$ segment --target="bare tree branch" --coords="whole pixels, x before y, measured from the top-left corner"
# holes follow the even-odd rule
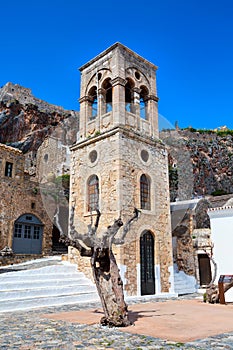
[[[56,207],[56,214],[54,216],[55,223],[59,231],[59,232],[63,234],[63,230],[60,224],[59,220],[60,208],[59,204],[57,204]]]
[[[99,209],[96,210],[97,214],[96,219],[94,227],[95,227],[95,234],[98,228],[100,218],[101,214],[99,210]]]
[[[114,225],[108,226],[107,231],[103,234],[102,238],[101,247],[108,247],[110,250],[111,248],[114,236],[116,235],[119,230],[123,225],[121,218],[120,218],[116,220],[115,220],[113,224]]]
[[[139,218],[140,213],[140,209],[139,211],[135,206],[134,210],[134,214],[128,221],[124,226],[122,234],[120,238],[115,238],[113,241],[113,243],[117,245],[122,244],[125,242],[125,238],[129,230],[132,223]]]
[[[96,218],[94,226],[93,225],[92,226],[93,222],[91,218],[91,223],[92,224],[88,225],[88,233],[91,237],[96,234],[96,232],[98,228],[100,218],[101,214],[99,210],[97,208],[96,211]],[[91,217],[92,219],[92,216]]]
[[[213,283],[214,285],[215,278],[216,280],[217,272],[217,264],[210,253],[209,253],[204,249],[203,249],[204,251],[207,255],[213,264],[214,266],[214,273],[211,281],[208,285],[207,288],[209,288]]]

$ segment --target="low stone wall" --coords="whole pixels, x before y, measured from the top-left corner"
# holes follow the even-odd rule
[[[4,266],[16,264],[22,263],[27,261],[34,260],[38,259],[42,257],[42,255],[15,255],[13,256],[0,256],[0,266]]]
[[[94,284],[94,281],[91,267],[90,258],[88,257],[82,257],[77,249],[73,247],[69,246],[68,249],[68,255],[63,255],[62,258],[63,261],[68,261],[73,264],[76,264],[79,271],[84,273],[86,277],[92,280]]]

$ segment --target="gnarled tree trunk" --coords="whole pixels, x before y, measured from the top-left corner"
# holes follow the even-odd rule
[[[68,245],[70,245],[77,248],[82,256],[86,256],[91,258],[91,263],[94,279],[104,312],[104,316],[100,322],[104,325],[119,327],[124,327],[130,325],[128,314],[127,305],[124,300],[123,283],[119,271],[115,257],[112,250],[112,244],[123,244],[128,231],[132,222],[138,219],[139,211],[135,208],[133,217],[124,225],[120,218],[114,221],[113,225],[109,226],[104,234],[100,237],[96,236],[101,212],[97,211],[95,226],[89,225],[87,234],[80,234],[76,231],[73,223],[74,221],[74,208],[72,208],[70,220],[70,238],[62,236],[61,240]],[[121,237],[117,239],[115,236],[123,225],[123,231]]]
[[[104,312],[105,316],[101,320],[101,324],[105,325],[114,326],[128,326],[130,323],[128,319],[128,313],[127,306],[124,300],[123,287],[123,283],[119,273],[119,270],[112,250],[108,248],[103,248],[101,251],[98,247],[94,252],[92,257],[91,262],[95,283],[100,297]]]

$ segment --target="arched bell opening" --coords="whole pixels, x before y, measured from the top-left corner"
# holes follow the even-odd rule
[[[141,86],[140,89],[140,117],[145,120],[148,120],[148,90],[145,86]]]
[[[89,99],[89,119],[92,120],[96,118],[98,114],[98,104],[97,91],[97,87],[95,86],[93,86],[89,91],[88,95]]]
[[[109,78],[105,80],[102,85],[102,89],[104,92],[105,98],[104,109],[104,113],[107,113],[112,111],[112,89],[111,78]]]
[[[125,108],[127,112],[135,113],[134,98],[134,94],[133,89],[135,84],[134,83],[132,79],[128,78],[127,77],[127,82],[125,86]]]

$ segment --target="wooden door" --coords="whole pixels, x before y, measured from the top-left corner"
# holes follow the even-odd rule
[[[210,259],[209,258],[207,254],[198,254],[199,271],[200,283],[201,286],[205,286],[209,284],[210,283],[212,278],[211,273]]]

